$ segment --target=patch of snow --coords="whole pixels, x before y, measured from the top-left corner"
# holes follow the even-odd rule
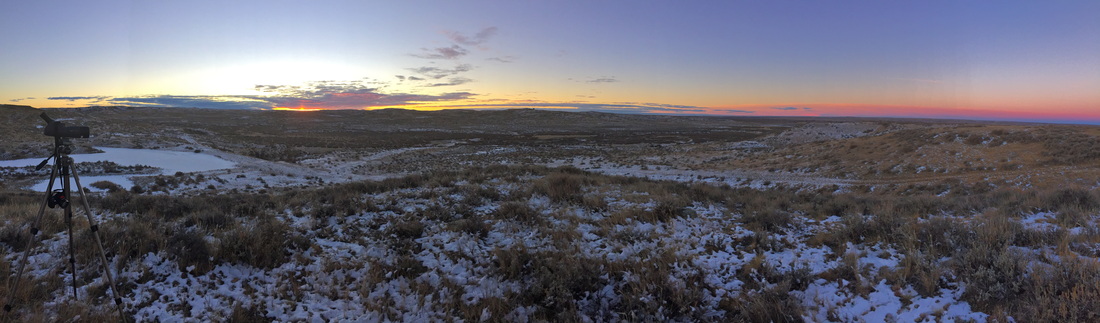
[[[801,299],[804,308],[808,310],[803,317],[806,321],[819,322],[830,321],[830,312],[838,319],[845,322],[941,322],[962,321],[985,322],[988,318],[987,314],[973,311],[968,303],[960,300],[962,289],[942,289],[939,295],[931,297],[921,297],[911,287],[896,291],[883,280],[878,283],[873,291],[865,297],[851,292],[846,281],[838,282],[829,282],[823,279],[818,279],[807,287],[806,291],[792,291],[792,295]],[[903,297],[909,301],[903,301]]]

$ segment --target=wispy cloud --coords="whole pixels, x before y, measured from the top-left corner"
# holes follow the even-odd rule
[[[106,99],[110,98],[110,96],[59,96],[55,97],[48,97],[47,100],[63,100],[71,102],[77,101],[90,100],[94,102],[100,102]]]
[[[458,45],[453,45],[449,47],[427,48],[422,48],[422,53],[417,54],[413,54],[411,56],[428,59],[441,59],[454,60],[459,58],[468,54],[468,50]]]
[[[422,48],[423,52],[411,56],[428,59],[444,59],[458,62],[470,52],[464,46],[473,46],[483,50],[489,49],[484,46],[498,31],[498,27],[487,27],[471,36],[455,31],[443,31],[444,35],[453,43],[450,47]],[[420,87],[435,87],[454,86],[473,82],[471,78],[458,76],[459,74],[473,70],[473,65],[462,63],[450,69],[433,66],[415,67],[406,69],[419,76],[396,75],[399,82],[417,82]],[[505,63],[511,62],[516,58],[511,56],[486,58],[490,60]],[[429,82],[423,82],[428,80],[436,80]]]
[[[789,107],[773,107],[770,109],[779,110],[789,111],[802,110],[809,111],[813,109],[814,108],[808,107],[793,107],[787,106]]]
[[[446,69],[432,66],[413,68],[409,68],[408,70],[426,77],[433,79],[440,79],[455,75],[472,70],[472,66],[468,64],[460,64],[451,69]]]
[[[455,92],[432,95],[426,94],[386,93],[364,81],[318,81],[301,86],[281,85],[256,85],[255,90],[271,94],[265,95],[188,96],[166,95],[109,98],[108,103],[118,105],[157,107],[188,107],[222,109],[272,109],[278,107],[320,109],[357,109],[386,106],[399,106],[426,103],[465,100],[476,95],[468,92]],[[468,81],[451,79],[449,83],[463,83]]]
[[[435,83],[427,85],[429,87],[453,86],[469,83],[473,81],[472,79],[461,77],[452,77],[447,82]]]
[[[615,83],[620,81],[614,77],[598,77],[600,78],[596,78],[585,81],[587,83]]]
[[[722,108],[713,108],[709,109],[709,111],[714,113],[721,114],[752,114],[756,113],[756,111],[736,109]]]
[[[106,100],[109,104],[116,105],[147,107],[184,107],[217,109],[269,109],[273,107],[271,102],[264,101],[252,96],[190,96],[168,95],[157,95],[153,96],[125,97],[117,97]]]
[[[9,100],[9,102],[19,102],[25,100],[33,100],[37,98],[33,97],[27,97],[25,98],[18,98]]]
[[[306,87],[288,86],[262,86],[277,95],[258,97],[256,99],[271,103],[275,107],[302,107],[326,109],[353,109],[383,106],[396,106],[430,102],[462,100],[472,97],[474,94],[466,92],[458,92],[435,95],[392,93],[385,93],[360,81],[337,82],[332,81],[308,83]],[[461,84],[469,81],[468,79],[452,78],[449,83]]]
[[[473,93],[463,92],[456,92],[437,95],[393,94],[385,94],[369,92],[363,93],[328,93],[315,97],[302,98],[296,97],[280,97],[264,98],[264,100],[273,103],[275,107],[280,107],[322,109],[356,109],[386,106],[399,106],[419,103],[462,100],[472,97]]]
[[[502,56],[500,57],[492,57],[485,59],[487,60],[494,61],[502,63],[511,63],[513,62],[518,58],[514,56]]]
[[[467,36],[455,31],[445,31],[444,34],[452,41],[458,44],[469,46],[475,46],[480,47],[487,42],[497,33],[498,29],[497,27],[488,27],[471,36]]]

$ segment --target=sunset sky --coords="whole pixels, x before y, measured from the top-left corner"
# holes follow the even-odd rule
[[[0,6],[0,104],[20,104],[38,107],[80,107],[94,105],[162,106],[247,109],[478,108],[532,107],[633,113],[918,117],[1100,123],[1100,1],[418,1],[45,1],[13,1]]]

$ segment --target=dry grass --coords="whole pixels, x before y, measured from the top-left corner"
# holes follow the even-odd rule
[[[966,285],[965,302],[995,317],[1029,321],[1097,321],[1093,306],[1100,293],[1096,231],[1069,233],[1066,228],[1096,225],[1100,196],[1094,189],[1098,131],[1069,126],[862,124],[866,132],[833,141],[826,137],[789,141],[821,127],[787,120],[767,121],[781,126],[757,126],[743,120],[709,120],[687,128],[683,119],[666,122],[642,118],[515,111],[482,114],[485,120],[515,120],[520,113],[539,114],[530,124],[501,123],[503,128],[486,127],[484,121],[452,114],[389,111],[316,114],[307,121],[293,121],[288,114],[213,111],[164,129],[156,122],[179,117],[138,111],[129,115],[149,123],[122,130],[114,118],[87,111],[58,111],[59,117],[85,119],[97,132],[185,133],[214,148],[271,160],[294,161],[347,151],[353,159],[388,149],[437,145],[442,141],[469,141],[455,146],[394,155],[356,172],[413,174],[396,178],[263,193],[229,193],[183,197],[143,194],[152,191],[167,191],[198,180],[187,175],[160,176],[129,190],[98,184],[112,191],[92,202],[112,217],[101,230],[119,270],[128,270],[148,254],[160,254],[197,276],[225,263],[271,269],[323,250],[311,240],[321,238],[347,242],[375,241],[389,258],[327,263],[324,270],[371,267],[370,274],[343,291],[315,291],[293,276],[278,294],[296,300],[312,292],[341,296],[353,290],[365,296],[380,283],[406,278],[413,294],[431,295],[439,289],[462,290],[452,281],[436,287],[414,280],[436,270],[420,260],[426,238],[442,231],[482,241],[507,226],[550,240],[554,250],[513,247],[486,251],[492,277],[523,284],[521,290],[467,304],[453,294],[444,295],[451,317],[477,321],[484,311],[497,321],[517,307],[534,306],[533,320],[555,321],[606,320],[657,321],[799,321],[804,310],[790,292],[802,290],[814,279],[846,280],[855,294],[863,294],[881,278],[898,287],[911,286],[922,296],[938,295],[941,289]],[[745,288],[718,301],[722,316],[701,313],[709,286],[690,258],[670,252],[673,246],[659,245],[623,262],[586,256],[571,243],[583,239],[576,226],[591,225],[600,238],[619,247],[657,240],[659,234],[624,228],[640,223],[660,227],[695,217],[694,204],[720,207],[732,225],[753,233],[706,248],[759,253],[789,249],[797,243],[830,247],[839,266],[815,275],[804,269],[779,271],[759,256],[736,270]],[[653,170],[672,166],[707,170],[744,169],[766,172],[779,181],[788,173],[853,179],[854,186],[755,189],[598,175],[570,167],[510,166],[466,167],[471,164],[548,162],[575,157],[591,157],[586,163],[637,165]],[[54,275],[31,282],[16,298],[26,321],[56,321],[75,317],[112,320],[102,305],[42,307],[61,286]],[[0,238],[4,253],[23,251],[21,236],[41,197],[0,193],[0,214],[6,215]],[[902,255],[896,267],[871,272],[847,245],[883,245]],[[19,133],[0,145],[0,156],[38,157],[40,133]],[[1047,232],[1021,227],[1019,218],[1035,212],[1052,212],[1060,229]],[[154,142],[106,136],[94,139],[95,144],[134,147],[174,146],[185,142],[169,138]],[[236,305],[225,318],[235,321],[266,321],[264,307]],[[368,305],[392,319],[401,319],[392,299]],[[750,139],[767,143],[766,148],[728,149],[731,143]],[[47,237],[64,227],[55,215],[41,226]],[[11,114],[8,121],[37,124],[35,115]],[[93,249],[78,253],[80,263],[95,263]],[[1025,185],[1006,185],[997,179],[1027,177]],[[152,276],[122,282],[125,293]],[[516,149],[496,155],[476,154],[501,147]],[[76,235],[81,245],[91,245],[91,236],[85,232]],[[824,227],[813,224],[836,216],[841,220]],[[250,125],[236,124],[244,114],[258,122]],[[592,124],[626,130],[592,131]],[[289,225],[288,214],[307,223]],[[10,277],[10,265],[3,262],[0,272]],[[409,211],[407,200],[425,205]],[[466,261],[475,256],[451,254]],[[367,213],[373,218],[354,224]]]
[[[614,231],[615,226],[632,222],[659,223],[690,216],[685,207],[694,202],[720,203],[738,214],[737,223],[756,233],[736,243],[746,250],[781,250],[789,246],[771,235],[799,228],[805,220],[839,216],[840,222],[806,240],[812,245],[828,245],[841,257],[840,266],[815,276],[829,280],[848,280],[859,294],[878,278],[913,287],[922,295],[931,297],[954,282],[968,286],[963,297],[977,309],[1005,317],[1065,320],[1088,320],[1096,317],[1088,302],[1099,292],[1097,262],[1063,251],[1063,261],[1032,266],[1034,259],[1015,248],[1061,244],[1065,250],[1076,244],[1092,242],[1089,237],[1035,233],[1016,222],[1018,212],[1041,210],[1058,212],[1060,225],[1086,224],[1097,209],[1096,193],[1075,187],[1045,192],[956,188],[977,193],[934,198],[930,190],[900,196],[887,193],[831,193],[783,189],[767,191],[649,181],[587,173],[572,169],[521,168],[482,169],[472,172],[446,172],[375,182],[350,183],[317,190],[288,192],[284,196],[234,195],[183,198],[137,195],[123,191],[106,194],[99,204],[103,209],[133,214],[103,226],[110,250],[121,250],[121,265],[149,252],[162,252],[199,275],[220,263],[238,263],[268,269],[291,260],[292,252],[310,248],[310,241],[273,215],[276,210],[310,209],[314,219],[340,218],[395,207],[360,198],[365,194],[387,194],[415,187],[452,191],[465,197],[452,205],[442,204],[400,217],[378,227],[397,253],[389,264],[378,264],[378,271],[411,279],[433,270],[412,256],[421,251],[416,241],[436,226],[484,239],[498,221],[522,223],[552,235],[558,243],[578,238],[570,231],[547,228],[547,217],[525,201],[542,195],[561,206],[600,211],[607,216],[593,221],[614,241],[632,243],[652,239],[651,235]],[[616,262],[576,257],[576,252],[567,248],[552,252],[519,248],[493,250],[494,274],[508,280],[525,282],[523,291],[508,298],[489,298],[469,308],[455,309],[456,316],[474,320],[485,310],[498,319],[517,306],[536,306],[535,319],[577,321],[580,317],[643,320],[689,319],[711,320],[692,309],[700,308],[701,276],[689,275],[672,279],[672,268],[687,260],[666,251],[654,254],[644,262]],[[722,302],[726,321],[798,321],[801,309],[788,292],[803,289],[812,276],[805,270],[778,272],[758,257],[740,269],[740,279],[748,284],[746,292]],[[885,243],[904,255],[895,269],[871,273],[860,265],[857,255],[844,250],[846,244]],[[592,202],[623,191],[644,192],[652,206],[644,208],[591,207]],[[490,178],[536,176],[531,189],[503,193],[461,183],[486,183]],[[591,297],[608,284],[616,284],[617,302],[603,312],[578,306],[577,300]],[[34,209],[31,196],[14,202],[10,197],[3,209],[25,220]],[[242,307],[233,311],[233,317],[257,319],[259,311]],[[499,205],[490,214],[476,215],[468,209],[487,203]],[[442,201],[444,195],[420,192],[411,197]],[[31,304],[48,296],[29,293],[19,298]],[[930,215],[976,213],[973,218]],[[300,286],[288,290],[289,295],[298,295]],[[216,238],[212,244],[202,237],[208,234]],[[380,275],[371,281],[388,279]]]

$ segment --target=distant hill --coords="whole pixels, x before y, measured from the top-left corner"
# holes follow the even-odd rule
[[[32,106],[22,105],[4,104],[0,104],[0,109],[3,109],[8,110],[4,112],[9,112],[11,111],[6,109],[9,109],[30,110],[38,110]]]

